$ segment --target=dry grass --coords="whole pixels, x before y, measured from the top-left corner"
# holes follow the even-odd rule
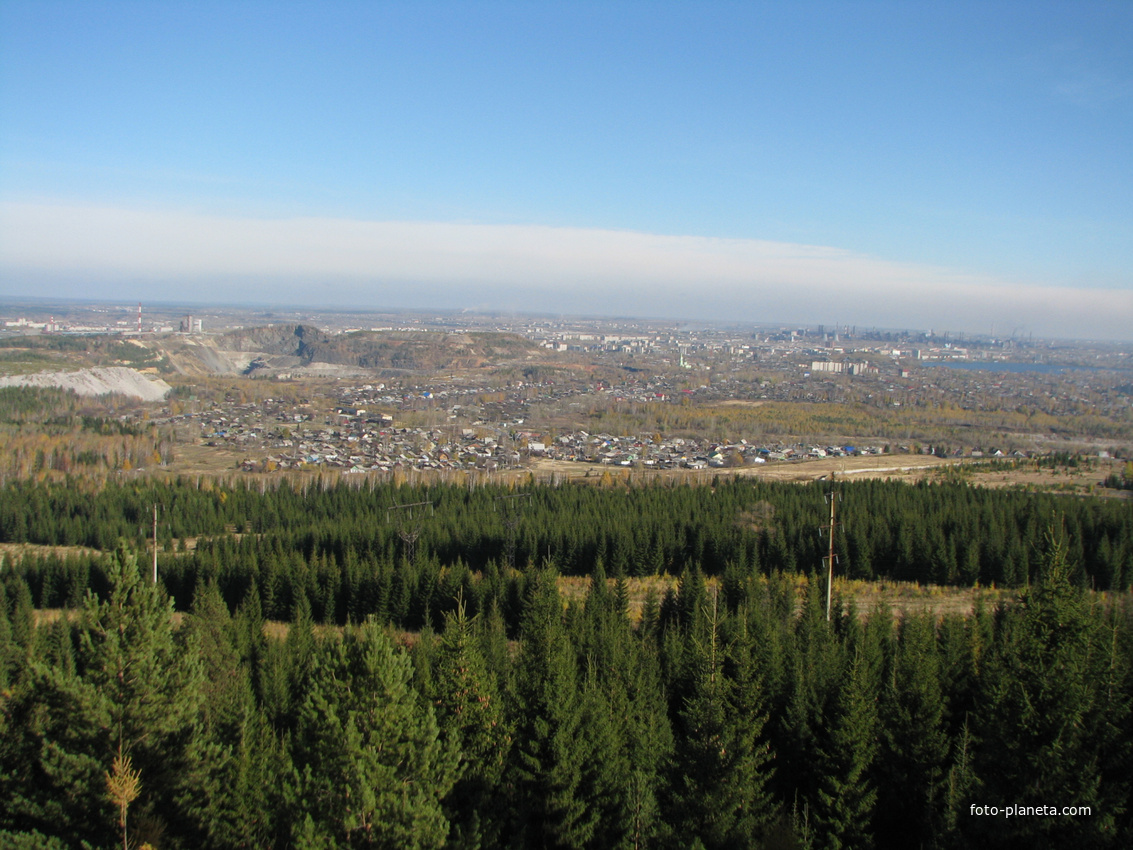
[[[629,616],[634,623],[640,622],[646,600],[652,595],[658,605],[669,590],[677,586],[677,578],[665,575],[625,579],[629,598]],[[577,576],[560,576],[558,580],[558,588],[565,604],[583,604],[593,582],[590,577]],[[608,579],[609,593],[613,593],[615,589],[616,579]],[[716,579],[709,579],[709,584],[714,584]]]
[[[253,455],[243,451],[220,446],[212,447],[200,444],[180,443],[175,447],[175,460],[161,471],[169,476],[218,475],[234,472],[243,460]]]
[[[0,563],[5,564],[17,562],[26,556],[42,557],[53,556],[64,558],[71,556],[94,556],[100,554],[100,550],[86,547],[74,546],[54,546],[25,543],[0,543]]]
[[[927,613],[939,618],[948,615],[971,616],[978,603],[990,608],[998,604],[1014,602],[1018,590],[976,586],[969,588],[919,584],[908,582],[870,582],[835,578],[834,590],[859,617],[868,615],[877,610],[889,610],[896,619],[911,615]]]
[[[617,481],[624,481],[627,477],[639,483],[651,481],[710,482],[717,477],[749,477],[780,481],[811,481],[833,473],[850,479],[877,478],[917,481],[939,468],[965,463],[960,459],[940,458],[929,455],[881,455],[838,458],[825,458],[771,463],[731,468],[657,470],[607,466],[582,462],[539,459],[522,475],[533,474],[537,480],[591,478],[597,482],[606,471]]]
[[[881,609],[889,610],[895,618],[927,612],[937,617],[948,615],[970,616],[979,602],[990,608],[1000,603],[1011,603],[1018,591],[991,587],[947,587],[906,582],[849,580],[835,577],[833,594],[861,618]],[[659,603],[668,590],[676,587],[678,579],[668,575],[627,579],[630,618],[635,623],[640,621],[645,602],[651,594]],[[563,576],[559,578],[559,589],[565,604],[583,604],[591,585],[590,577]],[[807,594],[808,576],[800,574],[792,578],[795,588],[796,609],[800,611]],[[712,577],[705,580],[710,594],[719,587],[719,579]],[[613,593],[616,580],[608,579],[609,591]],[[761,585],[766,586],[768,579],[760,578]]]
[[[1122,469],[1124,461],[1096,459],[1078,468],[1041,468],[1024,460],[1012,469],[1007,463],[985,459],[941,458],[929,455],[879,455],[777,462],[736,468],[716,468],[704,470],[656,470],[606,466],[588,463],[543,459],[535,461],[529,469],[500,474],[523,480],[530,475],[539,481],[587,478],[598,484],[606,472],[615,484],[669,481],[688,483],[709,483],[718,477],[748,477],[774,481],[810,482],[832,474],[844,480],[884,479],[914,483],[924,480],[963,479],[975,486],[995,488],[1027,488],[1043,492],[1133,499],[1133,491],[1116,491],[1100,486],[1107,476]]]

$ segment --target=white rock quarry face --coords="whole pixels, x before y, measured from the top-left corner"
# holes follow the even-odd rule
[[[94,396],[116,393],[152,402],[163,400],[171,389],[170,385],[161,379],[151,379],[136,370],[126,367],[102,367],[72,372],[45,372],[32,375],[13,376],[0,378],[0,386],[24,386],[55,387],[72,390],[82,396]]]

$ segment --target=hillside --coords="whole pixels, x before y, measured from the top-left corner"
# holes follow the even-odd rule
[[[278,325],[230,332],[213,337],[165,340],[160,343],[173,366],[186,374],[234,374],[262,375],[300,372],[318,374],[349,374],[363,372],[439,371],[488,367],[516,361],[526,362],[547,356],[545,351],[517,335],[498,333],[451,334],[427,332],[381,332],[361,331],[338,335],[330,335],[307,325]]]
[[[45,372],[0,378],[0,387],[18,386],[25,387],[55,387],[72,391],[81,396],[99,396],[109,394],[119,394],[147,401],[159,401],[165,398],[171,388],[169,384],[158,378],[152,379],[131,368],[120,366],[113,366],[63,372]]]

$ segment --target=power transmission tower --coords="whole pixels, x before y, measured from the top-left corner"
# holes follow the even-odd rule
[[[505,555],[508,567],[514,570],[515,564],[515,556],[517,541],[517,531],[520,520],[520,504],[518,500],[530,498],[531,493],[520,493],[496,497],[503,516],[502,522],[505,530]]]
[[[398,534],[403,544],[405,556],[408,562],[414,562],[416,554],[416,545],[423,528],[424,516],[423,508],[428,507],[428,515],[433,516],[433,504],[430,500],[387,507],[386,513],[387,522],[396,521]]]

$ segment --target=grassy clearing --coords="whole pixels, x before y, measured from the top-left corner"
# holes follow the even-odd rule
[[[78,546],[64,546],[42,545],[27,543],[0,543],[0,564],[9,564],[16,563],[26,556],[39,557],[53,556],[61,558],[66,558],[70,556],[96,556],[101,554],[101,550]]]
[[[887,609],[895,619],[927,612],[938,618],[948,615],[970,616],[978,603],[990,608],[996,605],[1013,603],[1018,591],[998,588],[959,588],[901,582],[870,582],[835,578],[834,596],[861,619]],[[651,597],[659,604],[670,589],[676,590],[678,578],[667,575],[626,579],[629,596],[629,615],[632,623],[639,624],[647,600]],[[590,577],[562,576],[557,581],[565,605],[584,603],[591,584]],[[47,625],[63,618],[73,622],[79,614],[75,609],[35,609],[35,625]],[[281,621],[266,621],[263,633],[270,638],[283,640],[291,625]],[[796,609],[800,612],[807,593],[808,576],[799,574],[792,579],[795,589]],[[401,645],[412,646],[419,640],[419,633],[395,630],[394,637]],[[317,636],[342,633],[342,626],[318,624],[313,627]],[[1091,594],[1104,603],[1113,602],[1112,597],[1126,597],[1130,594]],[[707,578],[709,594],[719,588],[718,578]],[[173,615],[175,625],[181,626],[186,615],[176,611]],[[608,579],[609,591],[613,593],[616,580]]]

